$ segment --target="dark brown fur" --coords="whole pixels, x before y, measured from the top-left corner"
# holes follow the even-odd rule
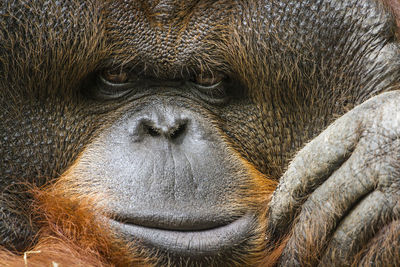
[[[9,99],[9,95],[16,95],[0,116],[10,128],[16,127],[12,121],[24,121],[25,112],[18,109],[31,99],[39,98],[43,95],[55,105],[47,110],[36,104],[38,121],[25,121],[25,125],[31,123],[42,132],[23,137],[34,142],[37,134],[44,140],[51,140],[57,136],[67,136],[70,141],[47,147],[51,152],[38,155],[36,150],[32,152],[49,166],[36,166],[45,170],[44,178],[61,177],[56,183],[40,189],[33,189],[34,201],[32,213],[26,216],[33,217],[40,230],[37,234],[37,243],[21,254],[14,254],[4,249],[0,254],[0,266],[68,266],[72,265],[93,266],[152,266],[158,262],[155,256],[135,244],[129,244],[117,238],[107,225],[97,219],[103,212],[96,204],[97,200],[106,196],[97,194],[90,184],[79,184],[89,178],[75,169],[80,160],[79,156],[98,134],[125,111],[120,106],[111,104],[103,110],[97,110],[95,104],[87,106],[76,97],[79,82],[96,70],[109,67],[121,67],[140,60],[141,55],[131,51],[125,41],[126,36],[117,34],[108,9],[124,1],[104,1],[106,9],[95,1],[87,1],[87,8],[77,17],[72,11],[80,6],[78,2],[71,1],[75,5],[67,16],[71,20],[71,24],[84,26],[84,33],[76,36],[74,29],[54,28],[52,24],[48,28],[35,24],[31,29],[28,17],[19,26],[17,31],[7,30],[0,31],[0,40],[7,40],[3,46],[9,49],[16,44],[13,55],[0,54],[0,66],[4,71],[0,75],[0,99]],[[190,63],[199,65],[201,70],[216,69],[235,75],[247,90],[252,107],[243,111],[245,105],[223,110],[223,118],[210,117],[210,121],[221,126],[221,137],[238,153],[230,156],[241,160],[246,172],[251,173],[252,181],[250,187],[239,189],[248,197],[237,201],[240,205],[259,210],[259,236],[255,245],[246,255],[235,255],[236,264],[271,266],[277,263],[291,235],[289,228],[280,241],[270,239],[266,228],[268,203],[280,177],[291,159],[299,149],[338,117],[366,99],[366,94],[350,90],[359,86],[361,82],[354,76],[348,74],[351,70],[361,68],[363,62],[355,62],[336,69],[338,75],[332,75],[331,70],[341,58],[332,57],[331,61],[325,62],[322,52],[313,50],[312,43],[302,43],[302,47],[296,47],[296,40],[281,40],[280,32],[263,32],[266,26],[252,21],[251,17],[263,15],[256,2],[248,1],[242,7],[242,17],[231,17],[238,10],[233,2],[222,12],[226,19],[212,26],[215,32],[205,36],[201,44],[203,49],[211,50],[211,54],[201,54]],[[376,237],[363,247],[353,264],[368,264],[369,260],[390,264],[390,258],[400,257],[397,251],[400,229],[396,221],[383,229]],[[165,26],[166,21],[172,21],[170,29],[179,29],[177,36],[172,35],[178,48],[181,36],[189,27],[188,17],[192,16],[193,9],[197,1],[188,6],[182,1],[179,10],[170,17],[160,11],[150,9],[152,2],[140,4],[145,16],[155,28]],[[174,53],[172,62],[166,62],[158,68],[144,68],[147,74],[164,78],[166,68],[176,75],[193,72],[190,66],[182,70],[179,65],[179,55]],[[316,242],[300,248],[306,252],[303,261],[312,264],[320,258],[320,250],[325,248]],[[49,125],[39,118],[45,117],[49,110],[58,116],[71,119]],[[59,110],[60,104],[68,101],[77,105],[75,110]],[[47,23],[47,18],[40,17],[41,10],[33,5],[33,15]],[[35,180],[25,175],[28,171],[14,174],[25,182]],[[399,5],[396,0],[387,1],[398,16]],[[284,57],[276,56],[276,46],[282,47]],[[243,123],[243,115],[247,112],[254,116],[246,118],[252,122]],[[379,253],[381,242],[386,249],[393,245],[394,249]],[[109,113],[106,120],[101,120],[100,112]],[[6,23],[0,20],[0,29],[6,29]],[[213,4],[209,1],[204,1],[204,8]],[[56,8],[52,12],[59,15],[62,10]],[[312,234],[316,229],[308,229],[305,234]],[[320,88],[332,88],[332,91],[325,91]],[[112,56],[113,62],[104,61]],[[81,196],[88,191],[92,190],[89,195]],[[31,41],[24,45],[28,36]],[[114,114],[108,110],[118,110]],[[56,134],[46,128],[51,128]]]

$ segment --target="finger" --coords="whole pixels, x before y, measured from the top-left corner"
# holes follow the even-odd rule
[[[360,127],[362,119],[356,115],[343,117],[334,123],[305,147],[301,150],[291,163],[282,178],[280,184],[276,190],[270,203],[269,218],[269,228],[271,232],[278,234],[288,229],[296,210],[303,204],[307,196],[328,178],[351,154],[357,143],[361,132]]]
[[[361,249],[383,226],[389,224],[393,219],[393,214],[398,212],[398,206],[397,199],[391,194],[384,193],[380,191],[374,191],[360,202],[339,225],[332,237],[327,249],[321,262],[322,266],[343,266],[347,263],[352,262],[356,255]]]
[[[298,264],[303,265],[309,264],[315,265],[322,254],[331,235],[340,221],[354,204],[361,200],[375,189],[375,178],[378,174],[373,164],[360,171],[360,165],[367,160],[359,155],[366,155],[362,145],[356,149],[348,160],[337,170],[332,174],[328,180],[315,190],[313,194],[307,199],[303,205],[297,221],[293,229],[293,233],[288,242],[282,255],[281,261],[284,266],[290,266]]]

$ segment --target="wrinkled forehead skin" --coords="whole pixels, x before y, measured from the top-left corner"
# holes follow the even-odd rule
[[[143,67],[152,69],[155,65],[159,69],[166,71],[179,73],[184,66],[194,66],[201,58],[200,54],[204,55],[203,51],[210,50],[205,41],[208,38],[214,38],[218,31],[227,25],[236,7],[229,1],[169,1],[133,1],[125,0],[121,6],[121,1],[112,1],[105,11],[111,39],[119,49],[116,58],[117,63],[124,65],[140,65],[139,70]],[[157,73],[157,76],[162,76],[162,73]],[[118,63],[118,53],[120,57]],[[132,56],[127,59],[127,55]]]
[[[395,21],[388,11],[389,6],[399,13],[399,0],[316,0],[294,1],[287,0],[273,1],[229,1],[225,0],[215,1],[200,0],[184,1],[142,1],[120,0],[109,2],[105,10],[109,36],[116,48],[114,64],[153,70],[160,77],[165,71],[174,76],[180,75],[183,69],[195,67],[203,64],[206,59],[218,57],[218,49],[213,49],[210,40],[218,47],[224,32],[228,34],[236,29],[256,30],[246,24],[250,22],[256,25],[259,36],[269,44],[273,44],[277,36],[286,42],[290,40],[292,48],[302,48],[309,47],[315,50],[335,50],[344,38],[350,41],[367,42],[364,36],[373,31],[385,32],[385,28],[390,28]],[[291,34],[303,38],[290,38]],[[268,41],[272,35],[274,40]]]

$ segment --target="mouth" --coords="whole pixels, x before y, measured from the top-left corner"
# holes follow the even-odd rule
[[[169,227],[172,229],[166,229],[166,227],[160,228],[155,227],[153,222],[150,226],[133,224],[129,222],[110,219],[111,226],[119,232],[127,241],[138,241],[145,246],[162,250],[172,253],[178,254],[182,256],[192,256],[196,255],[201,256],[209,256],[219,254],[241,244],[247,240],[255,226],[256,221],[254,216],[247,214],[237,219],[225,224],[204,224],[207,226],[199,228],[198,224],[193,224],[192,230],[187,225],[181,229],[174,227]]]

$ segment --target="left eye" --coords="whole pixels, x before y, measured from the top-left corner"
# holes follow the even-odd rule
[[[226,82],[226,76],[220,73],[215,73],[211,74],[207,73],[202,73],[197,75],[192,83],[196,89],[195,92],[204,100],[210,103],[215,104],[222,104],[226,102],[228,98],[226,92],[226,85],[225,80]]]
[[[101,77],[105,78],[103,79],[111,83],[118,84],[125,83],[128,81],[129,77],[127,72],[121,71],[104,70],[101,74]]]
[[[207,87],[211,87],[216,85],[220,83],[224,80],[225,76],[223,74],[219,73],[199,73],[195,78],[195,83],[201,86]]]

